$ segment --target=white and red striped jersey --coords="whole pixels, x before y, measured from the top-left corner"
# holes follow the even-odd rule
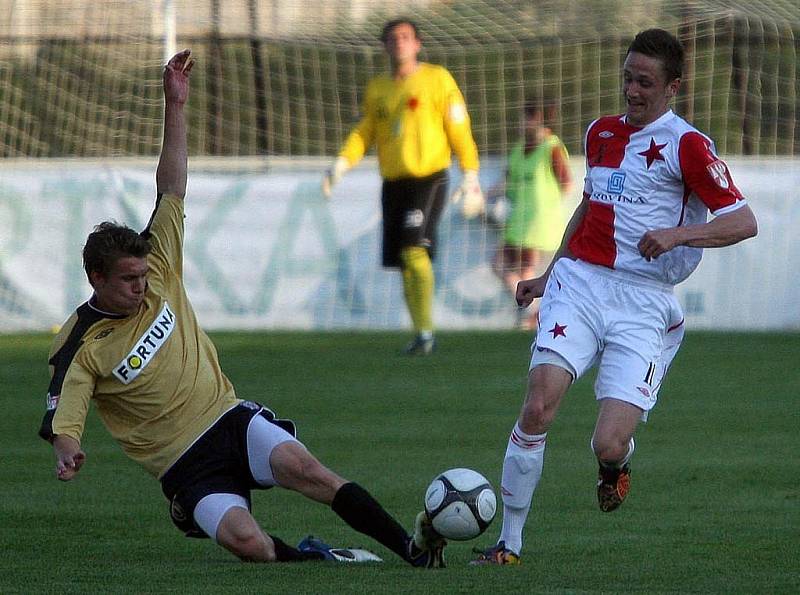
[[[587,161],[584,196],[589,202],[588,211],[567,245],[573,255],[582,260],[673,285],[685,280],[700,263],[702,248],[680,246],[648,262],[640,255],[637,245],[644,233],[651,230],[706,223],[708,212],[719,215],[741,208],[746,202],[734,184],[726,164],[717,157],[713,141],[670,110],[657,120],[641,129],[627,124],[624,116],[607,116],[594,121],[588,128],[585,141]]]

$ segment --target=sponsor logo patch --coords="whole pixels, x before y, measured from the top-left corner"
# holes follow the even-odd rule
[[[598,136],[605,139],[612,138],[614,135],[614,133],[610,131],[606,130],[600,132]]]
[[[421,209],[413,209],[405,212],[404,228],[417,228],[422,226],[424,221],[424,215]]]
[[[607,191],[612,194],[622,194],[624,188],[624,184],[626,176],[625,172],[613,172],[610,176],[608,182]]]
[[[175,317],[167,302],[150,327],[138,340],[127,356],[118,364],[113,371],[114,376],[124,384],[128,384],[135,380],[149,363],[171,335],[175,327]]]
[[[46,408],[48,411],[56,409],[60,399],[60,395],[52,395],[48,392],[46,396]]]
[[[707,165],[707,170],[716,184],[723,189],[727,190],[730,187],[727,175],[727,166],[721,160],[717,160]]]

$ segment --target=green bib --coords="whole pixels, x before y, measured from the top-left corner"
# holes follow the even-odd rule
[[[546,251],[555,251],[560,244],[565,226],[561,203],[561,192],[559,183],[553,171],[552,154],[554,148],[559,147],[566,153],[566,148],[557,136],[552,134],[527,155],[524,150],[524,143],[520,143],[513,148],[509,156],[508,169],[506,184],[506,194],[511,204],[511,212],[506,224],[504,239],[506,244]]]

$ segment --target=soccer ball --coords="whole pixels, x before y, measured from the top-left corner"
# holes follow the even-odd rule
[[[457,541],[472,539],[484,532],[495,516],[497,504],[496,497],[491,485],[486,478],[474,470],[463,468],[454,468],[440,474],[428,486],[425,496],[425,510],[435,530],[445,538]]]

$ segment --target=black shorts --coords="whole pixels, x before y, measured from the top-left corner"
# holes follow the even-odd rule
[[[414,246],[426,247],[432,259],[435,255],[436,233],[439,219],[446,203],[448,180],[447,169],[423,178],[408,178],[396,180],[384,180],[382,187],[383,234],[382,261],[383,267],[398,267],[402,265],[400,253],[403,248]]]
[[[247,432],[250,421],[255,415],[261,415],[269,421],[296,436],[295,424],[289,420],[276,419],[273,412],[254,402],[244,401],[227,412],[203,434],[170,468],[161,478],[162,491],[170,503],[170,515],[175,525],[189,537],[209,537],[194,521],[194,509],[205,496],[216,493],[230,493],[242,496],[251,507],[251,490],[255,488],[264,489],[255,482],[249,467],[247,443]]]

